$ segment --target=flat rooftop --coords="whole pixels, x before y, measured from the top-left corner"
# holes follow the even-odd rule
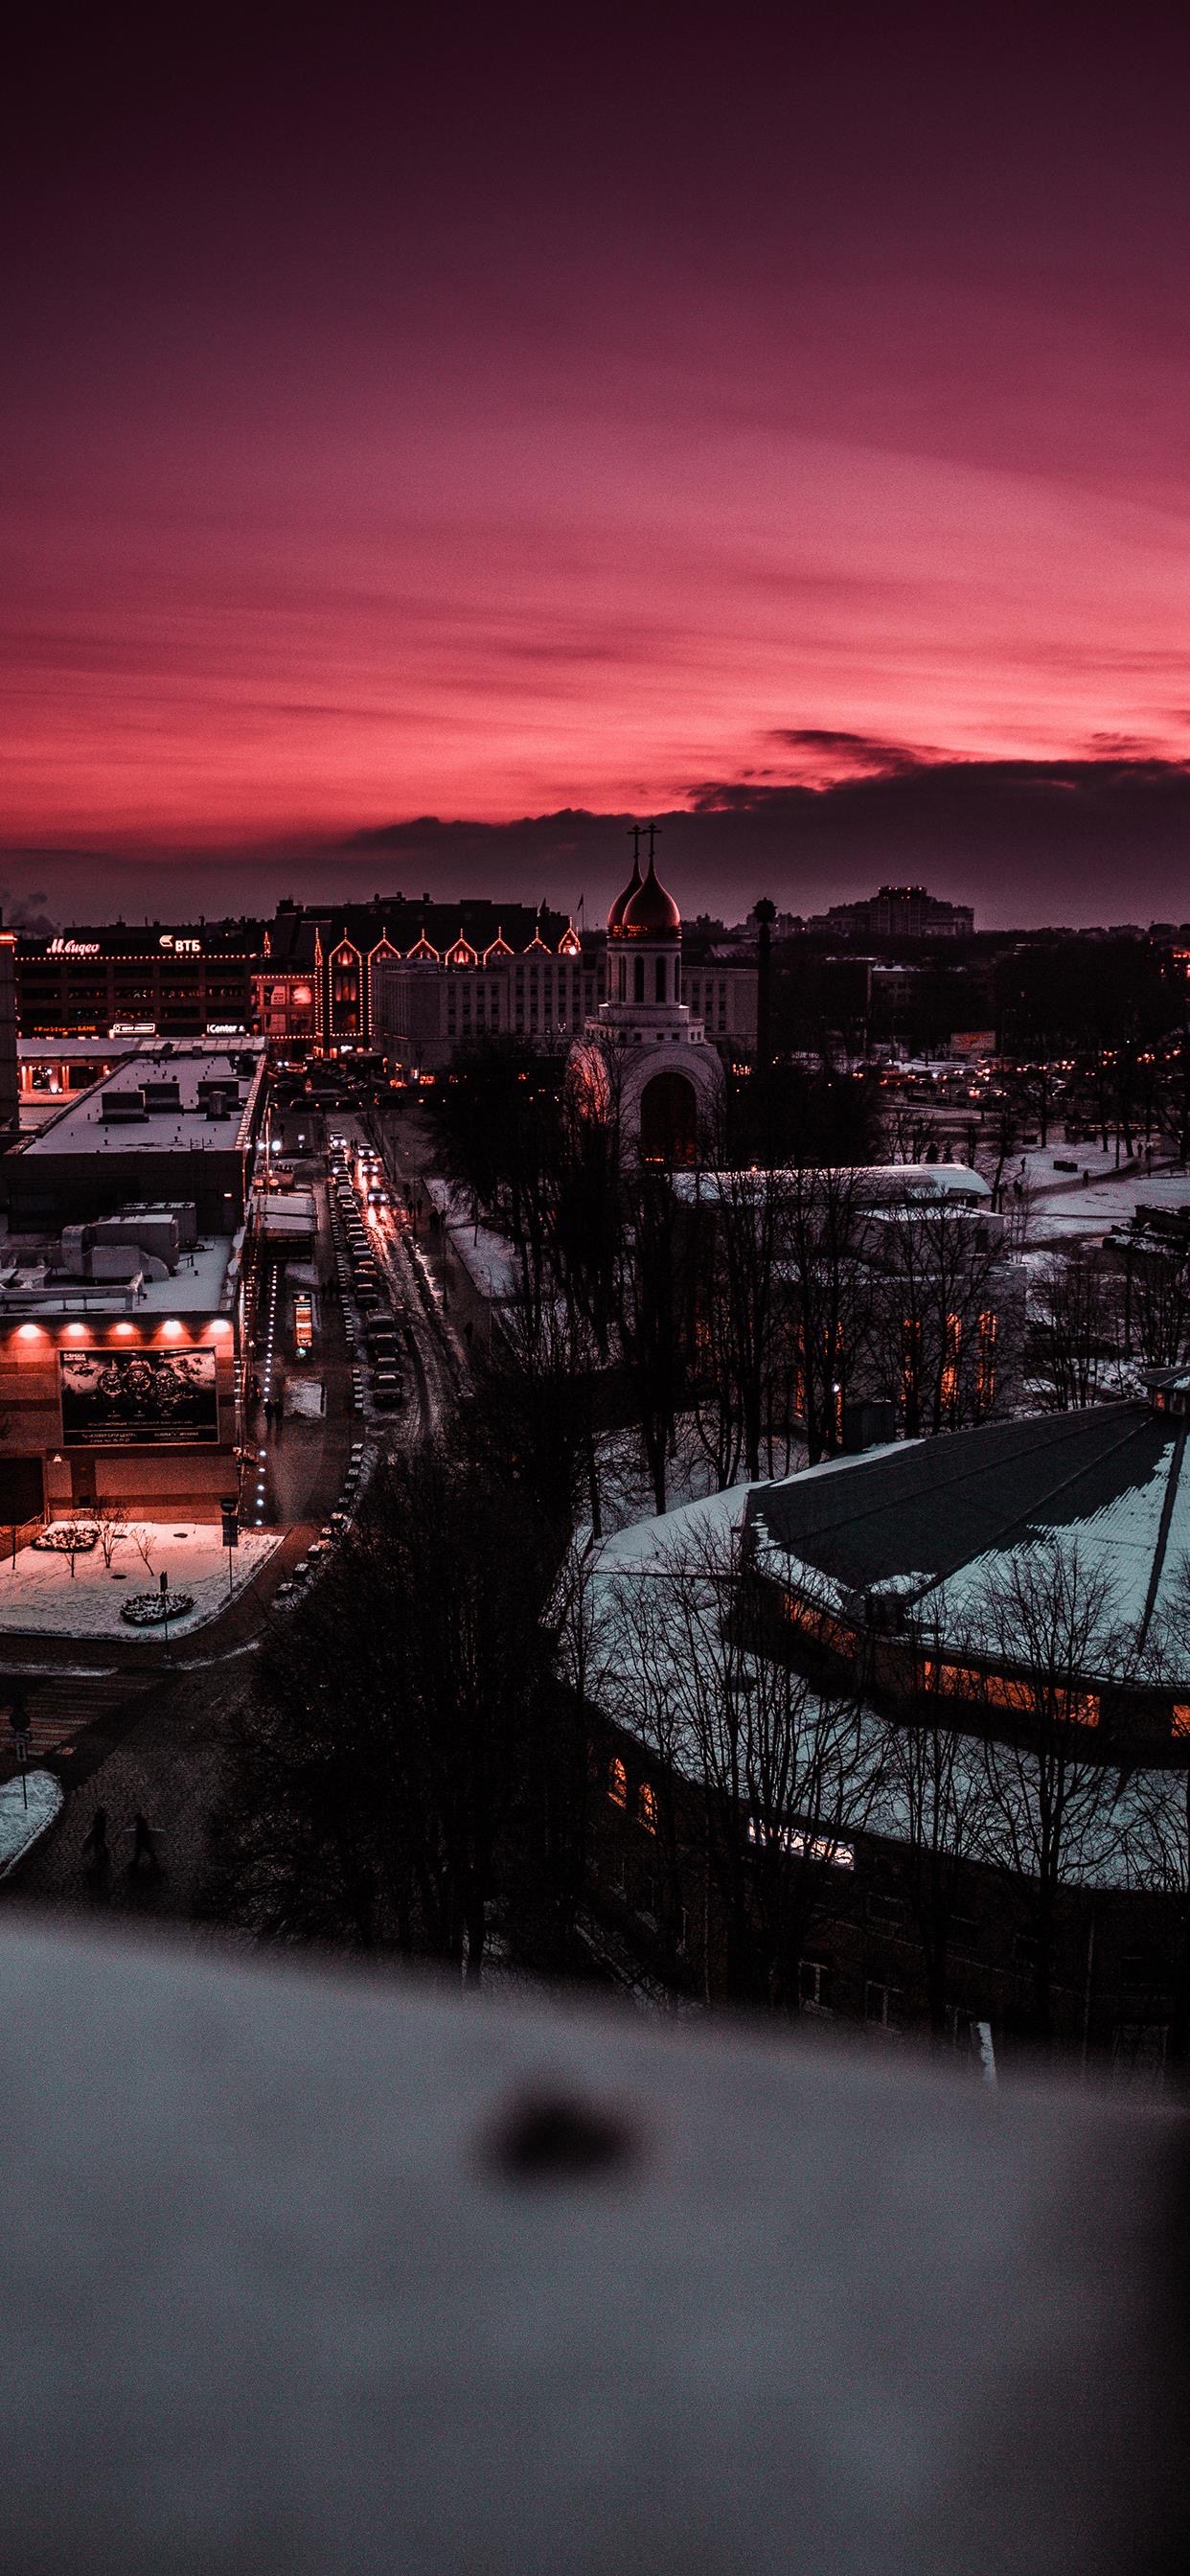
[[[241,1264],[244,1236],[243,1231],[203,1237],[193,1249],[181,1251],[176,1272],[163,1279],[136,1276],[130,1280],[102,1280],[51,1272],[40,1260],[14,1259],[0,1234],[0,1328],[7,1321],[55,1321],[107,1315],[181,1316],[229,1311]]]
[[[41,1159],[84,1154],[129,1156],[198,1152],[247,1146],[256,1099],[265,1069],[265,1040],[248,1038],[232,1040],[158,1041],[127,1054],[109,1075],[69,1101],[17,1149],[21,1156]],[[177,1084],[177,1104],[150,1106],[143,1116],[123,1118],[112,1115],[114,1101],[133,1097],[143,1086]],[[220,1119],[210,1119],[200,1087],[223,1081],[238,1093],[239,1109]],[[251,1070],[238,1070],[251,1058]]]

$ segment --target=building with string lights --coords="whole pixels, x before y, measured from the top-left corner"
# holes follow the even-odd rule
[[[283,903],[267,929],[254,980],[255,1025],[274,1048],[304,1057],[376,1048],[411,1073],[441,1070],[464,1038],[493,1031],[545,1045],[568,1041],[602,993],[600,944],[582,935],[564,913],[478,897],[438,903],[426,895],[416,902],[402,895],[338,909]]]

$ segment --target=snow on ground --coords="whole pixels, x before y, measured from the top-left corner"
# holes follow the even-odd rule
[[[448,1182],[431,1176],[426,1181],[427,1192],[446,1229],[450,1244],[480,1294],[498,1303],[514,1297],[520,1285],[521,1267],[515,1246],[503,1235],[481,1222],[476,1224],[460,1206]]]
[[[1104,1235],[1112,1226],[1128,1224],[1139,1206],[1175,1210],[1190,1206],[1190,1172],[1163,1167],[1149,1172],[1141,1159],[1130,1168],[1118,1168],[1113,1147],[1106,1152],[1099,1146],[1058,1144],[1029,1149],[1024,1156],[1027,1238],[1033,1245],[1054,1243],[1073,1237]],[[1005,1165],[1002,1203],[1011,1221],[1014,1211],[1013,1182],[1020,1177],[1022,1156],[1014,1156]],[[1077,1164],[1077,1177],[1054,1170],[1055,1157]]]
[[[0,1785],[0,1878],[4,1877],[24,1851],[51,1823],[65,1801],[61,1783],[51,1774],[39,1768],[26,1772],[23,1785],[20,1776]]]
[[[73,1580],[64,1554],[24,1547],[0,1569],[0,1627],[12,1632],[77,1637],[162,1641],[162,1628],[137,1629],[120,1619],[121,1603],[131,1595],[158,1590],[161,1571],[167,1574],[170,1592],[190,1592],[195,1607],[183,1617],[169,1620],[169,1638],[192,1631],[219,1614],[229,1601],[228,1560],[218,1523],[179,1523],[136,1523],[137,1530],[150,1530],[151,1570],[146,1568],[129,1531],[120,1534],[109,1573],[99,1549],[77,1557]],[[230,1552],[235,1593],[258,1573],[280,1542],[279,1535],[241,1530],[238,1547]]]
[[[324,1386],[321,1378],[305,1378],[294,1374],[287,1379],[285,1390],[285,1409],[288,1414],[319,1419],[325,1410]]]

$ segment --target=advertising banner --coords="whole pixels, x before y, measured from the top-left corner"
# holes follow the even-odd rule
[[[77,1448],[218,1443],[216,1352],[203,1347],[165,1353],[153,1350],[72,1352],[59,1353],[64,1447]]]

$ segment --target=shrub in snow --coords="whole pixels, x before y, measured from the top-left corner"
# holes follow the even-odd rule
[[[166,1619],[176,1619],[188,1613],[194,1606],[193,1596],[183,1591],[169,1593],[149,1592],[132,1595],[122,1603],[120,1614],[122,1620],[137,1627],[148,1627],[165,1623]]]
[[[98,1544],[98,1532],[93,1526],[68,1522],[56,1522],[48,1525],[29,1542],[34,1550],[69,1554],[88,1552]]]

